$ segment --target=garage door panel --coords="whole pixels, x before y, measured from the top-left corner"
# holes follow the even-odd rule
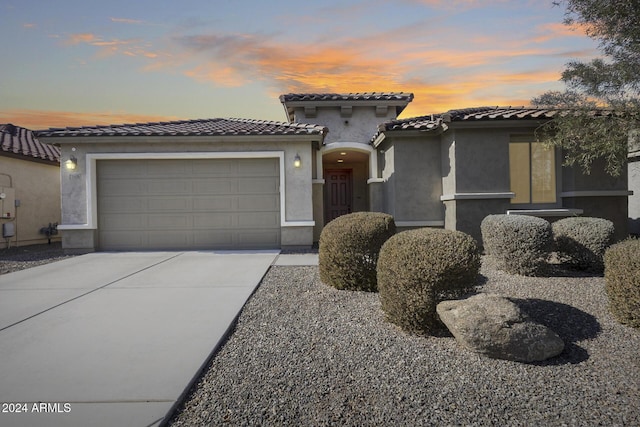
[[[169,214],[149,214],[147,222],[148,228],[156,230],[158,229],[177,230],[188,230],[192,228],[191,225],[192,222],[190,217],[180,214],[171,215]]]
[[[253,248],[278,248],[280,242],[279,160],[275,158],[245,159],[111,160],[99,160],[97,171],[98,176],[99,248],[105,250]]]
[[[266,161],[263,159],[245,159],[238,163],[238,176],[279,176],[279,163],[274,159],[271,161]]]
[[[235,211],[237,208],[237,196],[226,196],[219,196],[214,198],[208,197],[194,197],[193,202],[193,210],[196,212],[202,211],[225,212]]]
[[[189,248],[190,244],[189,235],[183,232],[175,231],[149,231],[146,233],[147,237],[147,243],[149,247],[156,247],[170,249],[184,249]]]
[[[127,196],[123,197],[118,197],[115,196],[111,197],[103,197],[99,212],[102,214],[112,214],[124,212],[130,213],[133,212],[145,212],[148,210],[147,205],[147,200],[136,197]]]
[[[227,229],[235,227],[237,225],[236,214],[231,212],[226,213],[219,213],[197,214],[193,215],[193,226],[198,229]]]
[[[249,196],[238,197],[237,210],[240,211],[265,212],[274,212],[279,210],[279,198],[277,198],[272,195],[253,195]]]
[[[193,180],[193,192],[197,194],[222,195],[236,193],[237,191],[237,179],[232,179],[225,177],[222,178],[198,179]]]
[[[119,232],[112,232],[101,236],[101,244],[114,250],[137,249],[146,246],[145,244],[144,233],[132,231],[123,231]]]
[[[101,169],[100,176],[103,178],[113,178],[127,180],[130,178],[134,178],[145,177],[147,174],[146,169],[146,165],[142,163],[139,167],[133,168],[130,167],[131,161],[127,160],[109,160],[109,167]]]
[[[122,231],[139,230],[148,227],[147,216],[143,214],[135,215],[137,214],[120,214],[116,215],[101,215],[101,226],[105,229],[116,231]]]
[[[221,248],[229,248],[234,247],[234,240],[233,238],[235,233],[233,233],[227,230],[207,230],[199,233],[194,236],[194,245],[201,248],[204,247],[209,247],[213,246]]]
[[[190,194],[192,191],[192,183],[190,180],[182,179],[161,179],[157,180],[146,180],[146,186],[148,194]]]
[[[121,179],[119,176],[118,178],[106,180],[107,179],[101,181],[98,187],[99,192],[102,197],[130,195],[138,195],[147,191],[147,183],[144,181],[138,181],[131,179]]]
[[[279,227],[279,216],[274,213],[268,213],[248,212],[246,213],[240,213],[237,215],[238,225],[239,227],[246,228],[250,227],[255,228],[275,228]]]
[[[258,194],[269,193],[274,194],[279,192],[278,180],[276,178],[264,177],[258,177],[254,178],[238,178],[238,192],[241,194],[253,194],[260,193]]]
[[[179,160],[155,160],[151,161],[149,160],[145,162],[147,172],[145,176],[152,178],[183,177],[191,172],[189,163],[183,160]]]
[[[236,165],[237,161],[236,159],[218,159],[212,162],[210,159],[202,160],[192,160],[192,173],[196,176],[201,175],[221,177],[227,177],[236,175],[237,171]]]
[[[275,231],[250,230],[238,233],[238,238],[237,245],[241,247],[247,247],[253,245],[260,247],[271,248],[279,244],[279,233]]]
[[[163,211],[176,211],[183,212],[192,209],[193,205],[191,198],[185,197],[186,196],[176,197],[169,196],[161,198],[151,198],[147,199],[147,206],[149,210],[154,211],[162,210]]]

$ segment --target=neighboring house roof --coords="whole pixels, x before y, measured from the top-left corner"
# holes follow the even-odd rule
[[[280,101],[284,105],[286,113],[290,122],[294,121],[294,108],[297,107],[322,105],[327,106],[356,105],[360,103],[366,105],[384,105],[396,107],[396,116],[400,114],[413,99],[413,93],[395,92],[364,92],[360,93],[349,93],[345,94],[333,93],[294,93],[284,94],[279,97]]]
[[[130,124],[82,127],[53,128],[36,132],[39,137],[56,137],[145,136],[239,136],[262,135],[315,135],[324,136],[327,132],[327,128],[316,125],[247,119],[227,118],[218,118],[214,119],[208,119]]]
[[[417,117],[391,121],[384,123],[379,126],[377,135],[381,132],[396,130],[419,130],[428,131],[442,128],[443,124],[455,122],[472,122],[487,121],[510,120],[549,120],[559,115],[569,114],[571,110],[539,108],[515,107],[476,107],[470,108],[451,110],[445,113]],[[609,116],[614,113],[607,110],[592,111],[593,116]]]
[[[60,157],[60,152],[59,148],[39,141],[31,130],[10,124],[0,124],[0,150],[10,156],[27,160],[42,161],[50,163],[59,163]]]

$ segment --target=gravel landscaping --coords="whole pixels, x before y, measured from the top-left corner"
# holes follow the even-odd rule
[[[626,426],[640,425],[640,331],[618,324],[608,312],[603,278],[584,275],[557,268],[555,274],[562,276],[537,278],[514,276],[497,271],[487,259],[483,259],[481,291],[497,293],[514,298],[531,317],[555,330],[566,343],[565,351],[558,357],[534,365],[486,358],[460,348],[452,337],[430,337],[409,335],[384,320],[377,294],[336,290],[320,282],[317,267],[272,267],[240,316],[232,334],[204,371],[169,424],[173,426],[235,425],[376,426],[464,425]]]
[[[535,364],[525,364],[482,357],[459,347],[453,338],[409,335],[384,320],[377,294],[335,290],[319,281],[318,267],[272,267],[240,315],[232,333],[205,369],[170,422],[170,426],[289,426],[427,426],[431,425],[640,426],[640,331],[618,324],[608,312],[604,279],[556,267],[550,277],[535,278],[511,275],[498,271],[487,258],[483,258],[481,291],[501,294],[512,298],[535,320],[555,330],[565,340],[565,351],[558,357]],[[0,249],[0,275],[67,258],[58,244]]]
[[[49,244],[32,245],[20,247],[13,247],[0,249],[0,275],[57,261],[73,255],[64,254],[59,241]]]

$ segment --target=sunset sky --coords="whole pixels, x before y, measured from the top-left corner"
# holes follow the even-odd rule
[[[286,121],[286,116],[277,96],[292,92],[368,92],[379,91],[414,92],[415,98],[401,117],[443,112],[449,109],[488,105],[528,105],[531,98],[547,90],[564,88],[558,80],[565,64],[572,59],[584,60],[598,55],[596,42],[586,37],[581,29],[571,29],[562,24],[564,8],[552,6],[552,0],[338,0],[309,1],[271,0],[108,0],[0,0],[0,121],[34,129],[55,127],[223,117],[234,117]]]

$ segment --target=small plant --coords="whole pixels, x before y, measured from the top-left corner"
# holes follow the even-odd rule
[[[601,272],[604,268],[604,254],[606,250],[614,241],[615,228],[612,222],[606,219],[586,217],[571,217],[562,219],[552,224],[554,243],[554,248],[560,260],[580,269]]]
[[[605,270],[605,285],[609,303],[609,310],[619,322],[640,329],[640,239],[629,239],[612,246],[606,250],[604,258]]]
[[[477,281],[480,264],[480,256],[477,242],[470,236],[462,232],[448,230],[423,228],[398,233],[387,241],[381,249],[377,267],[379,295],[382,308],[388,320],[410,332],[422,334],[433,334],[442,329],[436,311],[436,305],[443,300],[457,298],[472,291]]]
[[[482,238],[486,253],[494,259],[498,268],[512,274],[534,276],[544,272],[552,247],[552,230],[549,222],[541,218],[523,215],[506,215],[500,214],[486,216],[481,224]]]
[[[373,212],[359,212],[341,216],[328,223],[322,231],[319,242],[319,270],[321,281],[338,289],[368,291],[377,291],[376,267],[380,248],[396,231],[395,222],[391,215]]]

